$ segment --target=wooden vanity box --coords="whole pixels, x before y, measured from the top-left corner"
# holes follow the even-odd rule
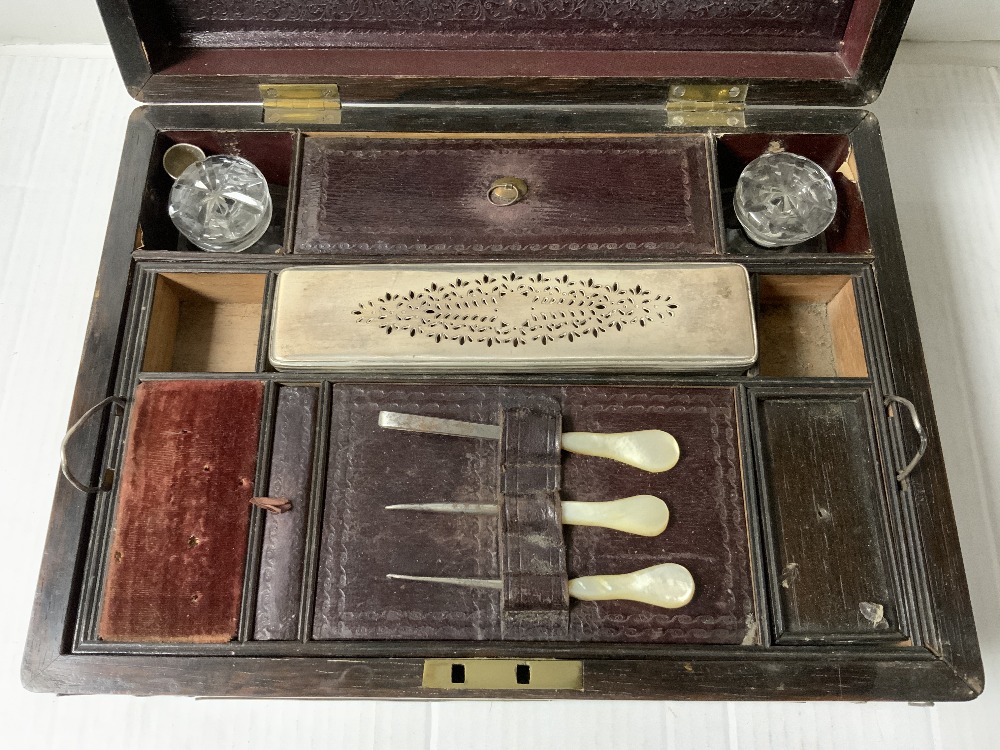
[[[913,0],[651,1],[644,3],[242,2],[238,0],[98,0],[128,89],[142,103],[128,129],[22,670],[28,689],[55,692],[281,697],[967,700],[983,690],[982,666],[878,124],[864,109],[881,90]],[[659,372],[642,367],[551,369],[545,356],[529,368],[278,370],[269,359],[278,273],[293,266],[519,263],[558,265],[662,264],[741,264],[748,273],[759,352],[750,367]],[[200,252],[177,234],[165,211],[171,182],[160,162],[174,142],[246,157],[263,170],[275,201],[272,227],[258,244],[238,255]],[[732,194],[741,169],[773,143],[820,163],[838,187],[838,215],[824,235],[800,245],[768,251],[749,242],[733,215]],[[683,562],[696,580],[696,597],[680,609],[566,599],[566,578],[636,570],[660,562]],[[529,516],[523,497],[591,502],[644,493],[664,498],[672,516],[664,534],[648,538]],[[559,430],[620,431],[667,429],[681,442],[681,459],[671,471],[652,475],[602,459],[551,450]],[[492,442],[382,430],[380,410],[521,427]],[[496,503],[503,516],[387,513],[387,504],[438,501]],[[389,579],[389,574],[504,579],[501,592]],[[492,179],[524,178],[529,190],[521,204],[496,209],[485,198]],[[276,515],[250,503],[260,496],[288,500],[292,510]]]

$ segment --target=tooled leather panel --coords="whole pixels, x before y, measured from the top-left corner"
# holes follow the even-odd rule
[[[497,389],[418,387],[336,385],[332,388],[331,437],[313,633],[316,639],[498,639],[500,635],[500,599],[498,591],[387,579],[386,573],[414,575],[498,579],[497,516],[395,511],[385,511],[385,505],[427,502],[497,503],[497,441],[412,433],[379,428],[378,412],[383,409],[438,417],[496,423]]]
[[[843,36],[854,0],[631,0],[623,3],[604,0],[540,0],[512,3],[496,0],[420,0],[412,3],[395,0],[342,0],[320,3],[309,0],[286,0],[280,3],[240,0],[169,0],[171,19],[189,44],[209,46],[346,46],[431,48],[510,48],[778,50],[833,50]]]
[[[287,499],[291,504],[291,510],[280,514],[266,514],[261,556],[254,636],[256,640],[292,640],[298,637],[299,616],[312,465],[312,443],[318,393],[315,387],[283,387],[279,390],[275,421],[268,493],[270,497]]]
[[[481,422],[495,421],[502,389],[459,386],[415,386],[347,385],[334,387],[333,422],[314,634],[318,639],[500,639],[500,595],[499,591],[385,579],[385,573],[496,579],[500,574],[495,517],[383,511],[386,504],[432,502],[496,502],[498,446],[492,441],[383,430],[377,426],[377,411],[385,409]],[[561,401],[564,430],[611,432],[660,427],[675,434],[683,454],[675,469],[654,475],[608,460],[562,453],[562,500],[599,501],[650,493],[666,500],[672,516],[666,532],[652,539],[599,528],[564,526],[569,577],[605,573],[625,573],[662,562],[678,562],[690,568],[697,584],[695,599],[681,610],[665,610],[631,602],[570,602],[569,639],[580,641],[737,644],[752,638],[755,631],[746,520],[738,442],[735,394],[732,388],[638,388],[605,386],[525,389]]]
[[[648,493],[662,498],[671,510],[668,528],[658,537],[642,537],[594,527],[565,526],[569,578],[602,573],[626,573],[663,562],[681,563],[691,571],[697,587],[693,602],[677,610],[660,609],[628,601],[572,602],[570,639],[583,641],[739,644],[756,633],[735,397],[732,388],[568,388],[563,389],[563,430],[613,432],[652,428],[667,430],[677,438],[682,454],[676,467],[659,475],[643,472],[618,463],[563,452],[563,500],[598,501]]]
[[[484,258],[581,260],[658,258],[677,252],[715,254],[716,245],[706,140],[699,136],[666,136],[653,138],[501,139],[364,139],[327,137],[308,137],[304,145],[294,252],[389,260],[401,254],[444,259]],[[521,177],[529,187],[524,200],[504,208],[491,205],[486,196],[491,182],[501,176]]]
[[[142,382],[135,391],[121,475],[98,634],[103,640],[130,642],[226,642],[235,637],[241,601],[251,498],[253,494],[264,384],[252,381],[184,381]]]

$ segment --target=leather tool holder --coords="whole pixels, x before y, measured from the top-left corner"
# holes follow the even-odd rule
[[[500,521],[500,558],[503,584],[501,638],[540,640],[566,639],[569,628],[569,607],[565,544],[563,534],[560,497],[561,477],[561,410],[558,401],[546,396],[505,390],[501,398],[501,422],[499,497]]]
[[[735,393],[728,387],[514,387],[385,383],[333,385],[322,526],[318,531],[318,555],[312,640],[418,640],[606,642],[740,644],[756,633],[748,550],[748,534],[740,471]],[[699,587],[693,602],[680,610],[660,609],[632,601],[566,602],[566,577],[626,573],[663,562],[676,562],[690,569]],[[673,470],[653,475],[606,459],[560,452],[556,436],[565,431],[619,432],[656,427],[681,437],[682,459]],[[561,500],[596,502],[649,493],[669,503],[671,525],[657,537],[642,537],[604,528],[561,525]],[[504,426],[500,441],[384,429],[377,424],[380,410]],[[388,511],[385,506],[435,502],[499,505],[499,513],[483,514]],[[391,573],[418,576],[502,580],[502,590],[386,578]]]

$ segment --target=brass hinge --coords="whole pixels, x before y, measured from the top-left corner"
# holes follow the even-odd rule
[[[341,103],[338,86],[334,84],[261,84],[260,88],[264,111],[263,122],[278,124],[341,124]]]
[[[666,109],[668,114],[667,121],[668,126],[718,126],[745,127],[745,103],[748,89],[747,85],[705,84],[677,84],[670,87]]]

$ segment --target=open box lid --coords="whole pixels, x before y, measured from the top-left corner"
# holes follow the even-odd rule
[[[123,78],[132,96],[147,102],[261,102],[263,84],[322,84],[346,102],[561,103],[664,103],[674,85],[706,83],[748,87],[745,104],[857,106],[872,102],[881,91],[914,0],[325,0],[98,0]]]

